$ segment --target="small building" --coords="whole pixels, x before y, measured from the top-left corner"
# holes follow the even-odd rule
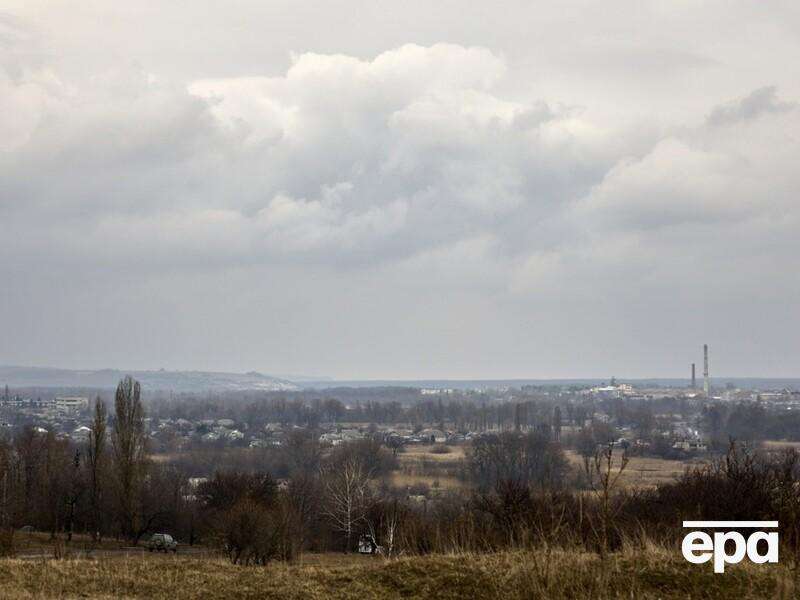
[[[90,437],[92,433],[92,429],[86,426],[80,426],[73,430],[71,435],[72,439],[76,441],[87,441]]]
[[[421,438],[423,442],[429,441],[433,443],[444,443],[447,439],[447,435],[442,431],[438,429],[428,428],[420,431],[417,435]]]
[[[699,440],[684,440],[676,440],[672,447],[674,449],[680,450],[688,452],[703,452],[707,451],[707,444]]]
[[[57,410],[64,412],[77,412],[87,410],[89,405],[89,401],[88,398],[82,397],[56,397],[55,402]]]

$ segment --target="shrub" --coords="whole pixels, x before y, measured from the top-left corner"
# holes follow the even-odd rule
[[[13,528],[4,528],[0,530],[0,557],[12,557],[15,555],[14,532]]]

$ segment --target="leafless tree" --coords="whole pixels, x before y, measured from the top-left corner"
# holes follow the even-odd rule
[[[368,518],[368,525],[373,540],[380,540],[384,556],[391,558],[403,553],[399,550],[400,542],[400,530],[407,516],[408,509],[394,497],[375,504],[375,508],[377,513],[376,518]]]
[[[147,440],[144,423],[144,409],[142,405],[140,384],[128,375],[118,385],[115,397],[115,416],[112,440],[115,473],[117,481],[117,498],[121,531],[124,536],[132,538],[136,535],[139,512],[140,494],[147,464]]]
[[[357,526],[364,521],[370,504],[370,490],[369,485],[370,473],[356,455],[354,455],[336,463],[335,467],[327,467],[323,473],[323,483],[326,497],[323,509],[323,513],[330,519],[334,527],[345,534],[346,540],[346,551],[350,551],[353,533]]]
[[[621,506],[613,507],[612,496],[621,476],[628,464],[629,458],[626,449],[622,452],[619,465],[615,467],[613,462],[614,450],[614,444],[609,442],[606,446],[598,448],[592,460],[588,457],[584,457],[584,468],[590,485],[599,503],[599,532],[594,522],[591,522],[592,528],[598,539],[601,557],[605,559],[609,550],[609,542],[614,520]]]
[[[105,404],[99,396],[96,400],[93,423],[89,437],[86,455],[86,459],[88,471],[89,503],[89,517],[92,538],[95,542],[101,534],[101,507],[102,503],[101,494],[103,487],[103,479],[106,456],[107,414]]]
[[[299,474],[290,478],[286,495],[293,525],[293,530],[298,542],[298,548],[302,549],[308,541],[314,528],[317,524],[320,507],[322,491],[318,477],[303,474]]]
[[[81,467],[81,450],[76,448],[74,452],[71,464],[69,468],[68,479],[65,492],[66,508],[65,523],[64,527],[67,535],[67,541],[71,541],[75,524],[86,490],[86,482],[84,473]]]

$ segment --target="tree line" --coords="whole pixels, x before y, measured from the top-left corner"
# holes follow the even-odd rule
[[[78,444],[58,437],[51,431],[43,432],[31,427],[24,428],[10,440],[0,440],[0,528],[12,529],[26,526],[55,534],[64,533],[69,541],[74,532],[88,533],[95,541],[110,535],[136,542],[155,527],[173,522],[182,514],[184,499],[182,479],[171,469],[151,463],[147,449],[148,444],[140,385],[128,376],[118,384],[114,398],[114,415],[110,418],[104,401],[99,398],[95,401],[91,430],[86,444]]]
[[[135,545],[152,532],[169,532],[186,544],[200,543],[218,548],[237,564],[263,564],[272,560],[290,560],[305,551],[353,551],[363,543],[387,555],[461,551],[485,552],[509,548],[579,548],[607,555],[646,533],[668,543],[677,543],[682,519],[778,519],[789,548],[796,551],[800,537],[800,460],[795,452],[760,452],[734,443],[723,456],[685,473],[678,481],[647,490],[628,490],[623,484],[628,455],[613,444],[608,430],[597,424],[580,432],[587,438],[580,467],[570,462],[552,428],[514,429],[480,435],[465,450],[463,486],[424,495],[391,482],[399,458],[376,436],[324,449],[313,430],[292,430],[280,448],[243,451],[251,458],[248,464],[226,464],[219,454],[206,462],[207,477],[195,481],[185,463],[155,461],[148,451],[146,412],[138,383],[126,377],[116,389],[113,415],[109,415],[104,401],[97,399],[89,440],[81,445],[28,428],[0,444],[0,528],[13,543],[13,531],[26,526],[70,539],[79,532],[97,541],[111,536]]]

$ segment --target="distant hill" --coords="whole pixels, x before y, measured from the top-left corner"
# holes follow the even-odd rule
[[[114,388],[124,375],[131,375],[142,384],[143,389],[150,391],[163,391],[186,392],[252,390],[276,391],[300,389],[293,382],[255,372],[241,374],[233,373],[190,371],[124,371],[111,369],[97,370],[74,370],[51,368],[8,366],[0,366],[0,386],[7,385],[13,387]]]

